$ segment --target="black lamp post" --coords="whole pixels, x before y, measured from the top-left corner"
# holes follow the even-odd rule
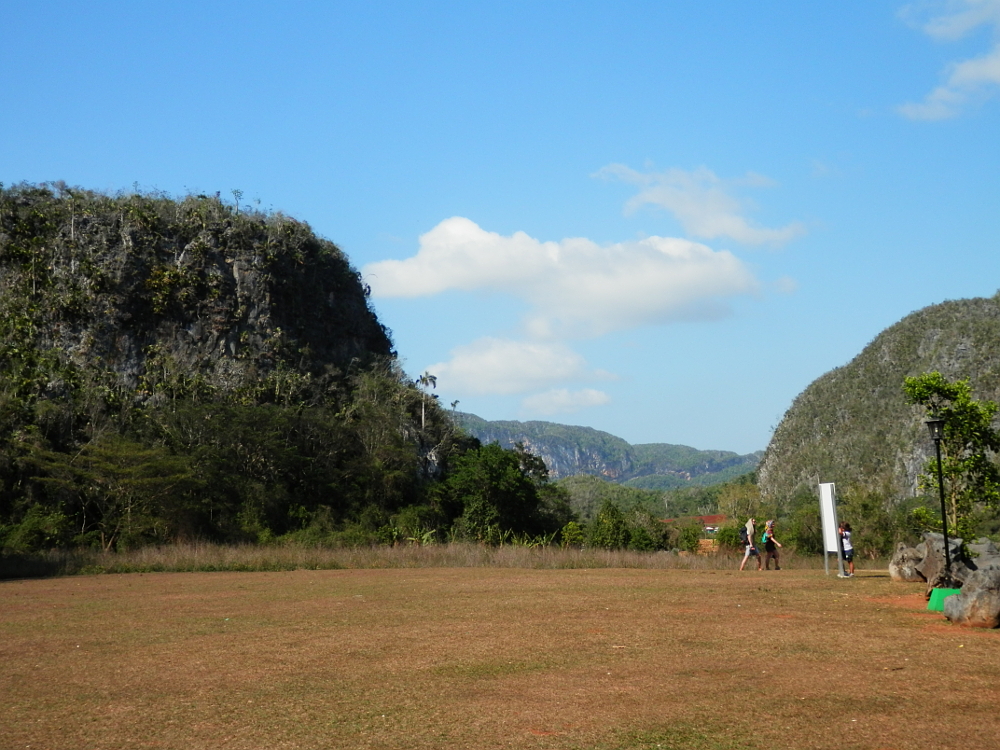
[[[936,451],[938,481],[944,541],[944,550],[946,567],[943,582],[947,585],[951,585],[951,566],[948,536],[946,507],[944,494],[940,444],[942,439],[945,420],[935,413],[926,422],[931,438],[934,442]]]

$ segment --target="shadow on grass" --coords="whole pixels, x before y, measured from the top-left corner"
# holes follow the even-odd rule
[[[72,565],[67,555],[61,554],[0,554],[0,580],[8,580],[53,577],[67,575],[79,572],[78,566]]]

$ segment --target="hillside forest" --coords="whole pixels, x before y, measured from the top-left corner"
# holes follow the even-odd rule
[[[111,195],[57,184],[0,186],[0,547],[8,555],[50,549],[90,548],[109,551],[192,541],[244,544],[367,545],[450,541],[596,544],[658,550],[677,545],[678,530],[661,524],[661,498],[646,497],[620,512],[611,497],[600,500],[598,512],[574,510],[571,490],[551,481],[545,462],[522,446],[482,442],[465,432],[439,404],[433,374],[413,380],[402,371],[387,331],[369,305],[368,290],[341,250],[295,219],[241,203],[241,193],[173,197],[137,191]],[[591,539],[594,518],[615,516],[615,533]]]
[[[6,551],[82,546],[113,550],[185,540],[256,543],[276,541],[364,543],[445,537],[491,540],[506,534],[555,535],[572,517],[564,494],[549,483],[543,462],[525,452],[482,445],[458,431],[433,396],[433,379],[413,382],[401,371],[387,332],[373,314],[359,276],[336,246],[315,236],[308,225],[278,213],[265,213],[216,196],[192,195],[178,201],[159,194],[106,195],[61,185],[18,185],[0,189],[0,537]]]
[[[241,193],[175,197],[135,190],[111,195],[54,183],[0,186],[0,547],[5,555],[76,547],[111,551],[192,541],[238,544],[362,545],[447,542],[554,544],[647,550],[694,549],[703,531],[695,516],[726,513],[733,521],[719,532],[720,541],[736,546],[735,524],[749,514],[780,519],[784,543],[805,553],[819,551],[819,517],[811,482],[794,450],[798,410],[816,407],[811,397],[794,404],[765,455],[758,483],[757,456],[695,451],[679,446],[631,446],[610,435],[588,431],[588,452],[573,449],[567,431],[546,423],[530,423],[529,440],[504,441],[471,428],[477,418],[441,408],[430,372],[414,380],[402,371],[389,333],[369,305],[369,291],[342,251],[299,220],[243,203]],[[863,555],[885,555],[898,540],[933,526],[926,489],[915,476],[898,482],[842,482],[841,503],[859,531],[855,543]],[[552,454],[603,456],[583,474],[553,476],[538,447],[548,439]],[[975,522],[990,532],[991,515],[982,513]],[[693,481],[696,475],[717,477],[712,484]]]

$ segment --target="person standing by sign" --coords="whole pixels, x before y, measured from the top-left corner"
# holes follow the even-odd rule
[[[739,569],[740,571],[744,570],[745,565],[750,557],[755,557],[757,562],[757,569],[761,570],[762,567],[759,552],[755,544],[755,538],[756,530],[754,518],[750,518],[741,531],[741,539],[744,539],[745,549],[745,554]]]
[[[853,576],[855,571],[853,562],[854,554],[853,545],[851,539],[851,527],[849,523],[842,521],[839,525],[839,534],[841,542],[844,562],[848,564],[848,576]]]
[[[764,547],[766,554],[764,569],[770,570],[770,562],[773,557],[775,563],[775,570],[780,570],[778,547],[783,546],[774,539],[774,530],[775,520],[768,520],[765,527],[765,531],[763,535]]]

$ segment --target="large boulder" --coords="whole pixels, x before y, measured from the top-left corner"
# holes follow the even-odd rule
[[[1000,569],[1000,548],[990,540],[984,537],[966,546],[970,554],[969,566],[974,570],[981,570]]]
[[[923,582],[927,579],[917,570],[917,566],[922,562],[926,552],[926,546],[922,543],[915,548],[908,546],[905,542],[900,542],[889,564],[889,573],[892,580],[899,582]]]
[[[1000,549],[993,541],[986,537],[982,537],[974,542],[968,544],[967,547],[975,556],[1000,556]]]
[[[952,622],[970,627],[995,628],[1000,624],[1000,568],[977,569],[970,574],[961,589],[960,593],[944,599],[944,615]]]
[[[973,570],[962,550],[963,539],[950,536],[948,541],[951,570],[946,572],[944,548],[944,538],[942,534],[927,532],[923,536],[926,551],[923,560],[914,567],[928,584],[927,595],[929,599],[931,590],[935,588],[950,588],[957,584],[962,584],[971,574]]]

